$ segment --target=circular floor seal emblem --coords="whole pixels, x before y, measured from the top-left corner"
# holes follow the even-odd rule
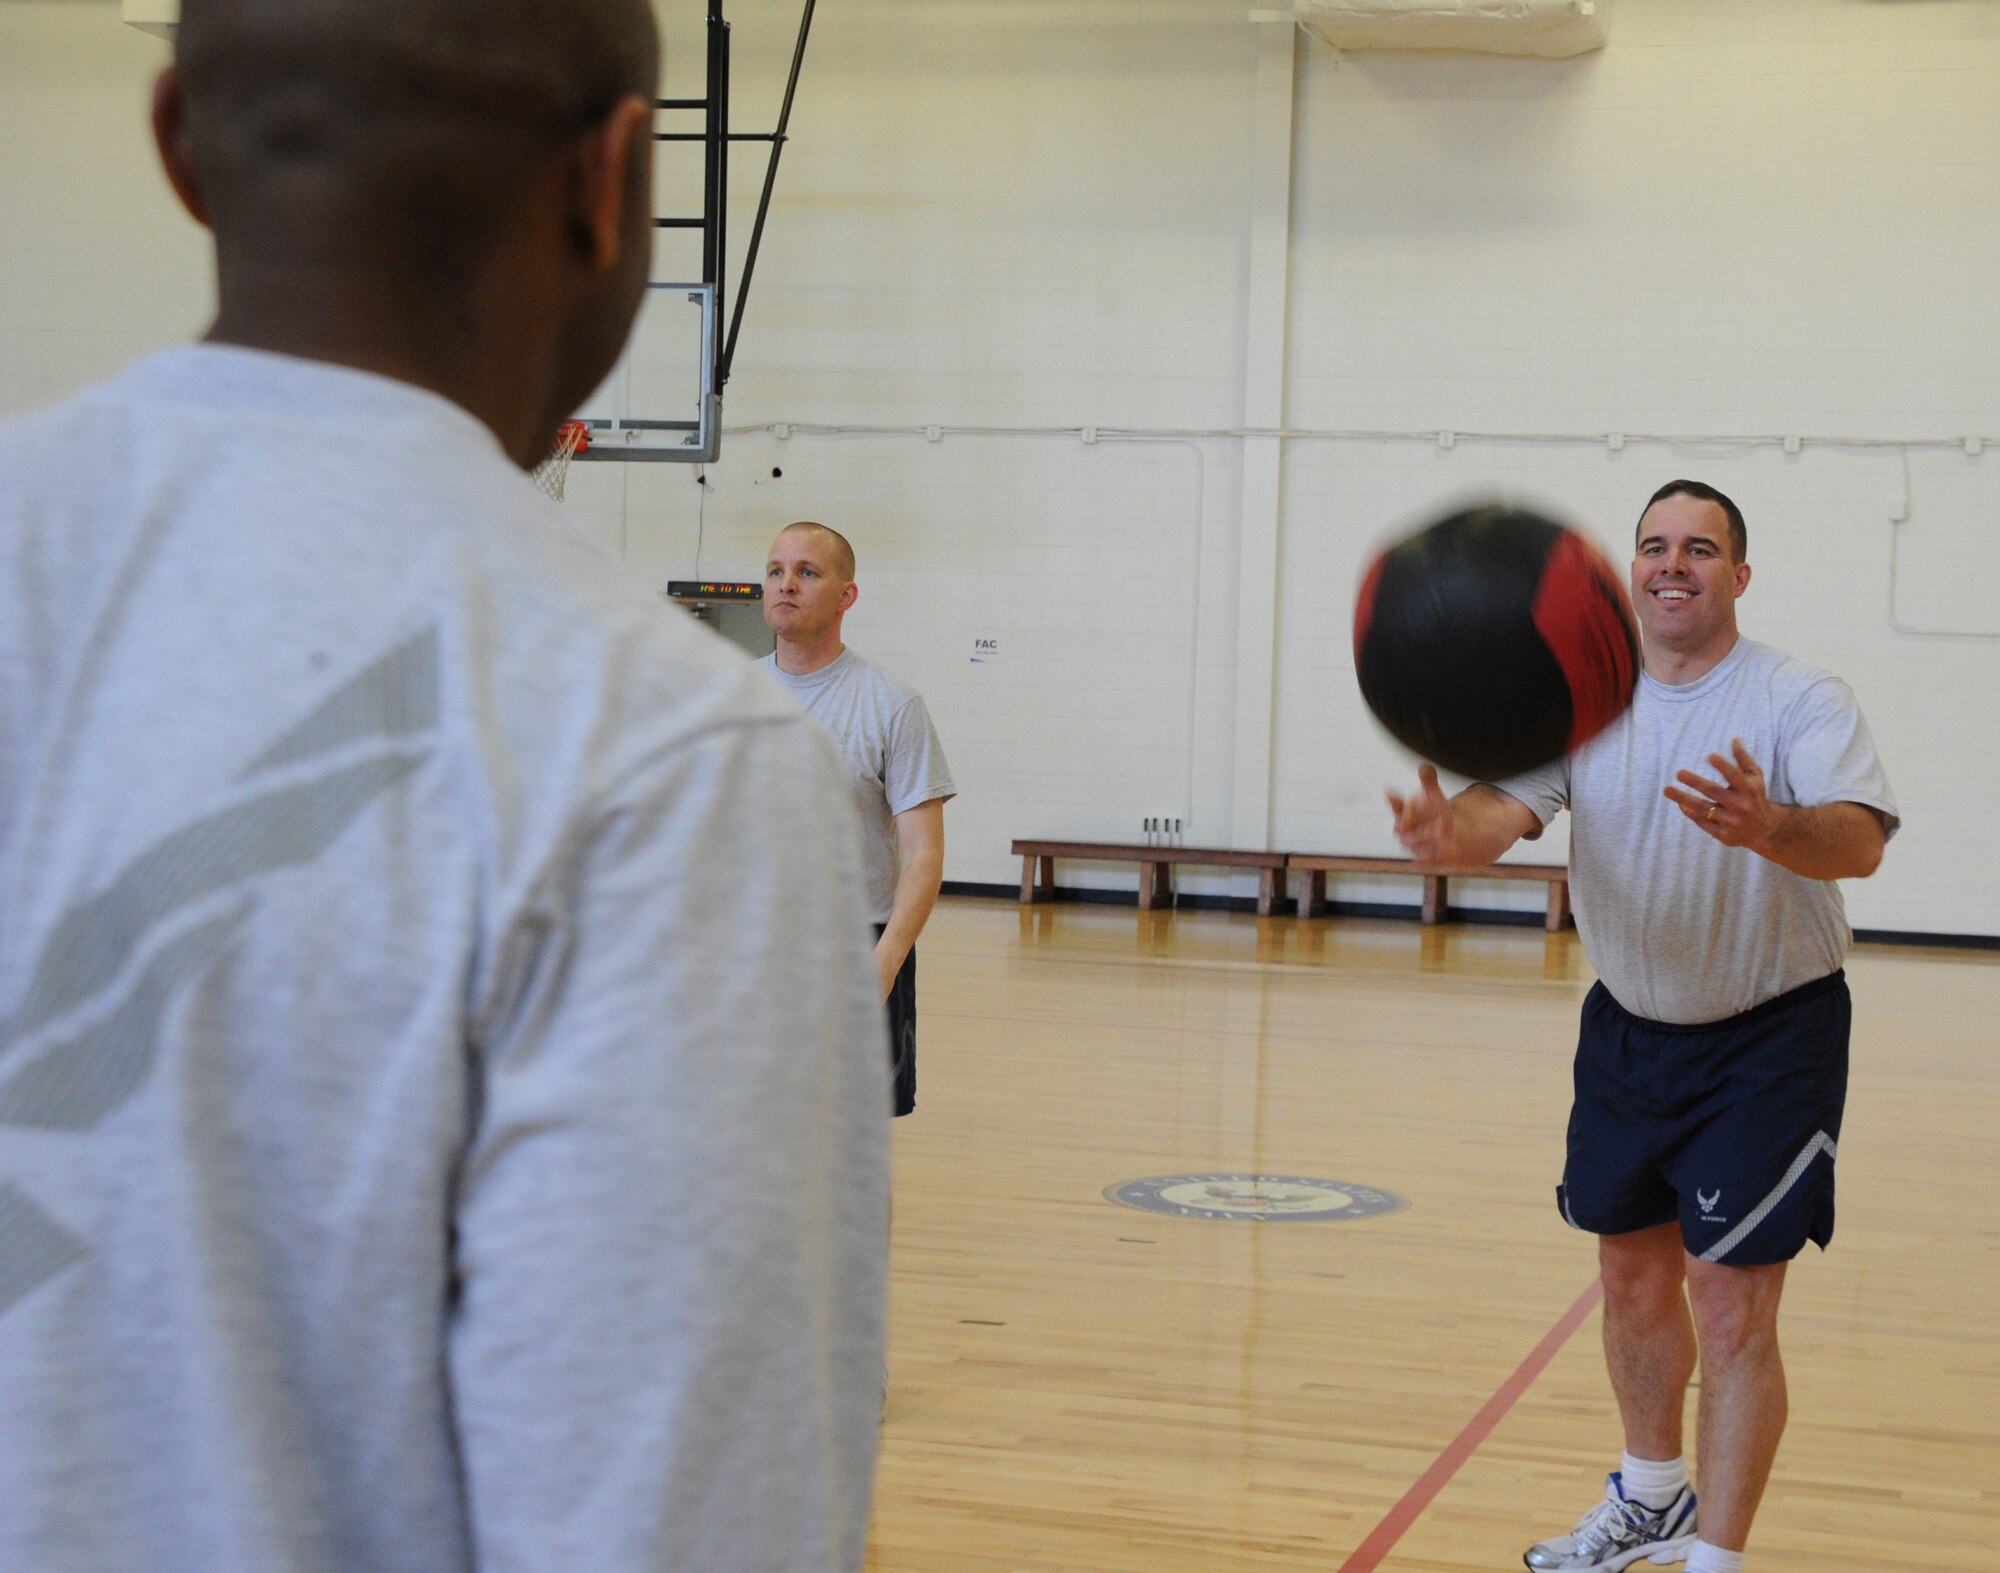
[[[1146,1177],[1108,1186],[1103,1193],[1108,1200],[1146,1211],[1199,1219],[1264,1222],[1294,1221],[1307,1222],[1345,1221],[1381,1215],[1408,1205],[1403,1197],[1372,1187],[1328,1179],[1288,1176],[1219,1173]]]

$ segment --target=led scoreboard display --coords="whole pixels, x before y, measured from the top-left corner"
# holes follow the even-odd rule
[[[759,582],[686,581],[670,581],[667,590],[669,597],[677,599],[756,602],[762,599],[762,586]]]

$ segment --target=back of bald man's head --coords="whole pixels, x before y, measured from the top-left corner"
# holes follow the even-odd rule
[[[193,161],[219,247],[266,260],[336,260],[408,270],[413,278],[453,283],[493,240],[522,201],[536,158],[600,121],[628,94],[652,100],[658,88],[659,40],[649,0],[183,0],[175,51]]]

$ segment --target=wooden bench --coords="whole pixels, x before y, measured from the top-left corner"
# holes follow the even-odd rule
[[[1054,860],[1059,857],[1095,861],[1130,862],[1140,865],[1138,908],[1147,909],[1173,904],[1172,868],[1180,864],[1257,870],[1259,874],[1258,915],[1272,916],[1281,899],[1288,857],[1287,853],[1179,846],[1046,840],[1014,840],[1011,851],[1023,859],[1020,901],[1025,904],[1054,898]]]
[[[1289,869],[1300,873],[1296,910],[1300,917],[1317,917],[1325,911],[1325,883],[1327,874],[1350,873],[1420,875],[1424,881],[1420,921],[1429,926],[1448,920],[1448,882],[1453,877],[1540,881],[1549,885],[1544,929],[1552,933],[1561,930],[1569,918],[1567,866],[1536,864],[1503,863],[1476,867],[1421,867],[1409,858],[1291,854],[1286,862]]]

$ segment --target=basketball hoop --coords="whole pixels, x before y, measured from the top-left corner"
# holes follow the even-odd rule
[[[533,479],[538,488],[553,500],[563,501],[566,476],[571,460],[589,447],[589,428],[584,422],[564,421],[556,433],[547,457],[536,466],[533,472]]]

